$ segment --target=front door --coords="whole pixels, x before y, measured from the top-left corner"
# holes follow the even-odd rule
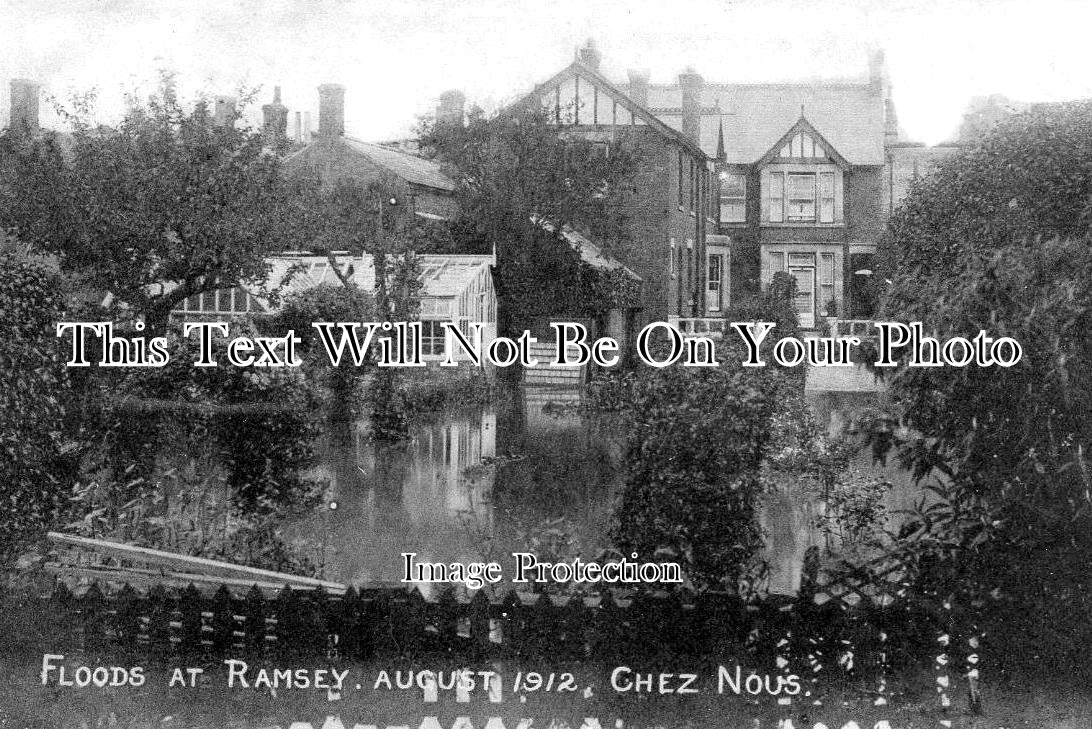
[[[801,328],[810,329],[815,328],[815,297],[814,293],[815,283],[815,266],[789,266],[789,272],[796,281],[797,291],[795,297],[795,307]]]
[[[708,254],[706,309],[710,314],[721,312],[723,305],[723,280],[725,271],[723,254]]]

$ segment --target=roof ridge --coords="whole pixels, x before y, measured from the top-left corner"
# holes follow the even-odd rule
[[[394,147],[388,146],[384,144],[375,142],[371,142],[355,137],[348,135],[341,135],[346,139],[354,142],[360,144],[381,149],[387,151],[395,152],[411,158],[428,162],[439,165],[434,160]]]

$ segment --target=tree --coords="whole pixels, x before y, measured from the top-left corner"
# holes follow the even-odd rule
[[[1008,610],[992,601],[987,618],[1004,631],[1007,642],[994,648],[1011,656],[1060,655],[1092,645],[1084,617],[1092,604],[1092,573],[1086,556],[1092,548],[1092,479],[1086,457],[1092,438],[1092,341],[1092,228],[1092,102],[1038,107],[1002,122],[975,145],[914,186],[893,216],[879,251],[881,277],[891,280],[880,305],[885,319],[923,322],[925,330],[941,337],[972,337],[983,329],[992,337],[1010,336],[1022,345],[1023,359],[1013,367],[898,368],[890,379],[891,393],[911,437],[902,444],[902,455],[918,476],[939,475],[937,503],[923,505],[918,521],[905,531],[913,549],[908,550],[926,588],[959,592],[972,602],[1000,594]]]
[[[625,262],[632,242],[626,237],[626,205],[633,188],[633,143],[624,140],[605,147],[573,135],[566,135],[540,111],[516,105],[491,117],[473,109],[465,126],[425,124],[421,136],[422,145],[451,169],[461,214],[452,229],[458,243],[467,251],[487,251],[495,245],[498,258],[497,284],[503,330],[525,329],[536,316],[564,313],[590,317],[635,296],[627,280],[603,275],[584,262],[561,235],[566,230],[584,231],[609,254]]]
[[[806,417],[801,374],[774,364],[760,368],[743,367],[743,346],[738,340],[725,338],[718,343],[719,368],[695,368],[676,365],[629,374],[624,399],[629,428],[626,459],[626,481],[615,517],[614,542],[625,555],[635,551],[645,560],[657,554],[680,562],[692,583],[700,589],[739,590],[763,541],[756,510],[764,485],[763,467],[773,446],[786,437],[781,431],[795,430],[795,420]],[[780,322],[771,337],[789,336],[797,327],[795,311],[791,306],[795,283],[788,276],[773,286],[758,309],[732,313],[738,321],[751,314],[753,319]]]
[[[293,206],[276,156],[264,150],[260,133],[238,125],[238,113],[226,123],[217,123],[205,99],[189,110],[183,108],[171,77],[165,76],[158,92],[143,102],[133,98],[118,127],[93,127],[79,114],[71,115],[72,135],[31,135],[11,129],[1,143],[0,225],[16,228],[23,239],[59,257],[65,269],[84,273],[88,285],[114,295],[155,326],[165,323],[170,311],[187,296],[262,280],[266,272],[264,256],[308,240],[292,223]]]

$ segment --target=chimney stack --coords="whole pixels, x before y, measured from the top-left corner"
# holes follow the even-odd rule
[[[337,84],[323,84],[318,87],[319,93],[319,137],[326,139],[334,139],[344,135],[344,96],[345,90],[344,86]]]
[[[285,143],[287,136],[287,120],[288,110],[281,102],[281,86],[274,86],[273,102],[262,106],[263,118],[263,135],[267,144],[274,146],[279,146]]]
[[[10,84],[11,91],[9,128],[36,131],[39,126],[39,109],[40,85],[32,80],[24,79],[13,79]]]
[[[690,67],[677,77],[681,92],[682,122],[682,133],[696,143],[700,143],[700,127],[702,103],[702,95],[704,84],[702,76]]]
[[[295,141],[298,143],[303,141],[303,132],[302,115],[300,111],[295,111]]]
[[[871,91],[873,95],[882,96],[886,95],[887,77],[884,52],[882,49],[874,52],[869,59],[869,83]]]
[[[437,126],[459,127],[463,126],[464,122],[465,94],[458,90],[444,91],[440,96],[436,114]]]
[[[599,71],[602,56],[597,47],[594,39],[589,38],[583,47],[578,51],[578,57],[581,63],[595,71]]]
[[[635,103],[644,108],[648,108],[649,72],[644,69],[629,69],[628,74],[629,82],[628,95]]]
[[[220,95],[215,97],[214,104],[214,121],[217,126],[233,126],[235,121],[237,98],[227,95]]]

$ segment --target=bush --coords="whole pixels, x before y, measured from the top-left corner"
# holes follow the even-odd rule
[[[291,502],[310,488],[299,473],[314,460],[313,442],[319,433],[317,394],[299,368],[192,367],[197,347],[193,337],[185,339],[172,332],[168,337],[169,363],[164,368],[125,369],[119,381],[104,373],[100,393],[108,443],[113,446],[107,460],[116,479],[120,470],[136,464],[135,475],[147,479],[155,468],[157,455],[165,449],[184,452],[187,447],[198,447],[211,442],[216,459],[229,471],[228,480],[238,504],[247,508],[267,508]],[[214,347],[222,349],[226,342],[215,339]],[[133,408],[140,409],[140,418],[133,418]]]
[[[1077,657],[1092,645],[1092,635],[1068,628],[1085,624],[1092,601],[1092,575],[1087,556],[1092,547],[1092,484],[1086,453],[1092,440],[1092,340],[1092,139],[1092,102],[1044,106],[1003,123],[974,146],[913,187],[893,217],[880,248],[881,279],[891,279],[881,304],[885,319],[918,321],[941,337],[972,337],[982,328],[992,337],[1011,336],[1023,346],[1023,360],[1013,367],[899,368],[891,379],[891,393],[913,435],[900,452],[919,477],[938,474],[937,503],[923,506],[911,535],[923,590],[959,594],[966,603],[992,606],[977,616],[1005,641],[995,646],[998,654],[1021,660],[1036,656]]]
[[[67,412],[68,379],[55,324],[62,318],[64,282],[51,262],[20,246],[15,240],[0,232],[0,315],[5,323],[5,335],[0,342],[0,446],[4,451],[0,463],[0,518],[4,526],[0,538],[0,561],[15,558],[17,551],[49,528],[63,503],[67,479],[73,474],[73,465],[62,440]]]
[[[736,338],[723,338],[717,351],[722,364],[716,368],[689,368],[675,365],[659,369],[647,368],[616,380],[597,395],[598,400],[616,409],[625,400],[625,413],[630,422],[626,461],[626,482],[617,512],[613,540],[623,554],[636,552],[645,560],[657,555],[680,562],[692,583],[700,589],[738,589],[763,541],[756,517],[756,506],[763,489],[762,466],[777,435],[778,417],[792,418],[804,380],[793,371],[777,367],[743,368],[743,347]],[[776,285],[750,319],[779,322],[779,337],[797,330],[791,285]]]

